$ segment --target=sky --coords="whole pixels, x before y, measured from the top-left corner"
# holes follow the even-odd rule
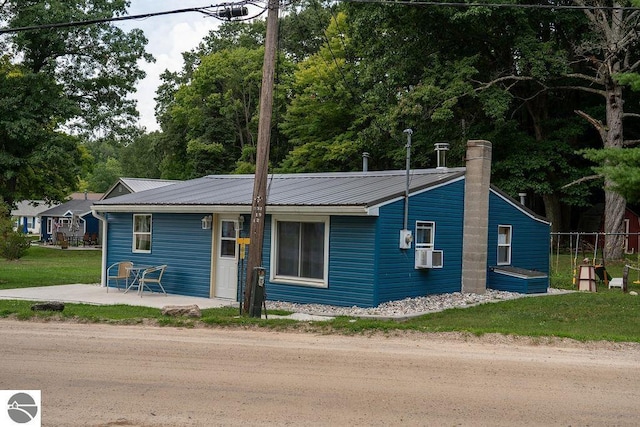
[[[191,50],[196,47],[203,38],[220,24],[220,20],[194,12],[183,13],[153,17],[142,20],[134,20],[117,23],[117,26],[126,31],[136,28],[143,30],[148,40],[147,52],[152,54],[156,59],[155,63],[140,62],[141,68],[147,73],[147,77],[137,85],[137,93],[132,96],[138,101],[138,109],[140,113],[140,125],[150,132],[159,129],[154,114],[155,103],[154,99],[156,90],[160,83],[159,75],[166,70],[177,71],[182,69],[182,53]],[[174,0],[132,0],[127,14],[132,15],[206,6],[221,3],[210,0],[182,0],[178,2]]]

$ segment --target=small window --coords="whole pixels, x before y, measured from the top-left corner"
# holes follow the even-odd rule
[[[507,265],[511,264],[511,252],[512,230],[511,226],[500,225],[498,228],[498,248],[497,265]]]
[[[149,214],[145,214],[141,215],[133,215],[133,252],[150,253],[151,251],[152,225],[152,216]]]
[[[416,227],[415,242],[416,248],[432,249],[434,248],[435,232],[435,223],[430,221],[416,221]]]
[[[236,239],[235,222],[228,220],[222,220],[220,228],[220,257],[227,258],[236,258]]]

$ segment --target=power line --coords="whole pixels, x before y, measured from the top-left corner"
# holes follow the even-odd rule
[[[85,26],[109,22],[113,22],[143,19],[159,16],[177,14],[191,12],[195,12],[219,19],[230,19],[231,16],[226,15],[226,8],[249,4],[253,5],[257,2],[249,1],[241,1],[233,3],[223,3],[218,5],[214,5],[182,9],[176,9],[167,11],[142,14],[86,20],[56,23],[10,28],[6,28],[0,29],[0,34],[15,33],[28,31]],[[258,15],[265,11],[263,10]]]
[[[413,6],[435,6],[465,8],[479,7],[502,8],[544,9],[557,10],[611,10],[634,11],[640,11],[640,7],[628,6],[607,6],[573,5],[532,4],[498,3],[486,3],[476,2],[472,3],[456,2],[451,2],[401,0],[337,0],[344,2],[378,4],[396,5]]]
[[[223,8],[249,4],[264,3],[260,0],[246,0],[233,3],[225,3],[214,5],[149,13],[145,14],[66,22],[0,29],[0,34],[4,34],[47,29],[77,27],[109,22],[113,22],[142,19],[159,16],[191,12],[195,12],[219,19],[231,19],[224,12]],[[501,8],[539,9],[558,10],[605,10],[640,11],[640,7],[628,6],[564,5],[542,4],[489,3],[476,2],[472,3],[439,1],[387,0],[336,0],[344,2],[412,6],[422,6],[468,8],[478,7]],[[241,19],[246,20],[252,19],[263,14],[267,7],[263,6],[259,6],[262,10],[253,17]]]

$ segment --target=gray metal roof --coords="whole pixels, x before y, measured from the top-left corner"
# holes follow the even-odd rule
[[[381,171],[332,173],[286,174],[269,175],[267,206],[299,206],[303,207],[326,206],[349,206],[372,207],[404,195],[406,184],[406,170],[398,171]],[[209,175],[201,178],[179,182],[166,186],[94,202],[94,209],[100,211],[111,211],[110,207],[141,206],[244,206],[251,206],[253,194],[254,175]],[[414,192],[446,182],[464,175],[464,168],[440,168],[434,169],[411,170],[410,175],[410,191]]]
[[[154,179],[142,178],[128,178],[120,178],[120,181],[133,192],[139,192],[161,187],[168,185],[173,184],[181,181],[173,180]]]
[[[29,217],[36,217],[41,213],[57,205],[57,203],[48,204],[48,203],[42,200],[24,200],[16,203],[16,209],[12,210],[11,213],[12,216]]]
[[[83,215],[91,212],[91,208],[92,204],[98,202],[94,200],[86,200],[82,199],[80,200],[70,200],[62,204],[52,208],[40,213],[40,216],[60,217],[64,216],[67,212],[71,212],[71,214],[79,215]]]
[[[138,192],[173,184],[181,181],[173,180],[154,179],[144,178],[133,178],[123,177],[118,179],[118,181],[109,188],[100,199],[106,199],[116,197],[123,194],[133,193]]]

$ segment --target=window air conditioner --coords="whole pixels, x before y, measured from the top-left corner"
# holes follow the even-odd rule
[[[415,269],[438,268],[443,268],[443,250],[423,249],[416,249],[415,258]]]

